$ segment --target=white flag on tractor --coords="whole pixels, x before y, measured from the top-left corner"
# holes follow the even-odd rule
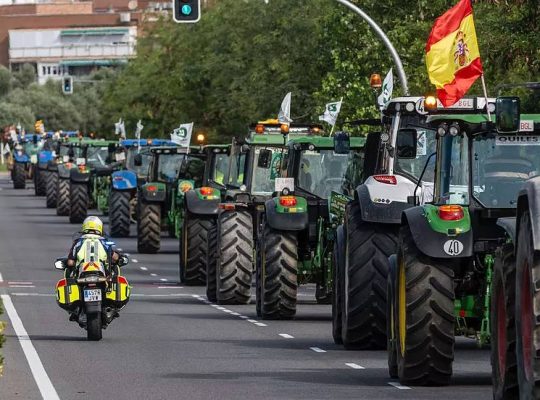
[[[381,93],[378,98],[378,104],[381,109],[385,107],[390,101],[392,96],[393,88],[393,74],[392,67],[383,81],[382,89]]]
[[[189,123],[185,124],[181,124],[178,128],[174,129],[170,136],[172,141],[182,147],[189,147],[193,128],[193,123]]]
[[[323,115],[319,116],[319,120],[324,121],[333,126],[335,125],[342,106],[342,102],[341,100],[339,101],[326,104],[325,110]]]
[[[124,138],[126,137],[125,126],[124,121],[120,118],[118,122],[116,123],[115,124],[115,133],[116,135],[120,135],[123,139]]]
[[[289,124],[293,121],[290,117],[291,103],[291,92],[290,92],[288,93],[287,93],[282,102],[280,110],[278,115],[278,119],[279,123],[285,124]]]
[[[137,140],[140,140],[141,136],[141,133],[144,127],[141,122],[141,120],[139,120],[136,126],[136,129],[135,136]]]

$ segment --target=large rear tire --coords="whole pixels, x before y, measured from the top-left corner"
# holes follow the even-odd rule
[[[14,189],[25,189],[26,185],[26,172],[25,165],[26,164],[22,163],[15,162],[13,166],[12,175],[13,185]]]
[[[516,258],[516,299],[515,303],[517,371],[520,399],[540,399],[540,360],[538,356],[540,352],[540,290],[538,286],[538,280],[540,276],[540,255],[534,248],[530,213],[526,210],[521,217],[519,223]]]
[[[48,172],[40,170],[38,166],[36,165],[34,169],[34,182],[35,186],[34,187],[36,196],[45,196],[46,194],[46,176]]]
[[[98,341],[102,339],[102,318],[101,313],[92,313],[87,315],[87,340],[92,341]]]
[[[510,400],[519,398],[519,392],[517,376],[516,345],[516,336],[514,311],[515,303],[515,261],[513,244],[504,244],[498,253],[495,262],[492,286],[491,309],[491,353],[493,396],[493,400]]]
[[[137,225],[137,244],[138,252],[150,254],[159,252],[160,246],[161,220],[161,205],[158,203],[146,203],[142,201],[139,204],[139,219]]]
[[[346,249],[345,254],[345,267],[343,285],[342,336],[345,347],[349,349],[385,349],[387,344],[386,329],[387,294],[386,294],[388,270],[389,266],[388,257],[395,252],[397,241],[396,227],[394,225],[369,223],[363,221],[358,201],[353,201],[347,206],[345,221]]]
[[[208,216],[196,215],[186,211],[181,232],[180,264],[179,269],[180,282],[190,286],[201,286],[206,285],[208,265],[213,263],[215,269],[215,240],[212,240],[212,231],[216,229],[216,219],[212,216]],[[215,301],[215,297],[210,301]]]
[[[397,334],[397,355],[398,373],[401,384],[422,386],[431,385],[448,385],[450,381],[454,356],[454,327],[455,323],[454,308],[454,273],[448,260],[429,258],[419,251],[415,244],[409,226],[405,226],[400,229],[397,266],[397,282],[396,286],[397,306],[395,312],[395,330]]]
[[[251,286],[253,267],[253,223],[252,218],[249,212],[242,210],[233,210],[231,211],[224,211],[219,214],[217,227],[218,235],[218,254],[216,266],[217,300],[218,304],[249,304],[251,295]]]
[[[70,223],[79,223],[83,222],[86,217],[88,213],[89,199],[88,187],[86,184],[74,183],[72,182],[70,185],[70,206],[69,219]]]
[[[130,205],[131,193],[127,191],[112,190],[109,199],[109,219],[110,233],[112,237],[128,237],[130,232]]]
[[[57,204],[57,196],[58,176],[58,172],[49,171],[46,175],[46,204],[47,208],[55,208]]]
[[[342,296],[343,284],[342,284],[344,269],[344,254],[345,248],[343,228],[341,224],[337,229],[333,250],[333,285],[332,310],[332,335],[335,344],[343,344],[342,333],[342,303],[343,301]]]
[[[56,205],[57,211],[56,211],[58,216],[65,216],[69,215],[70,211],[70,183],[69,179],[64,179],[58,178]]]
[[[293,319],[296,313],[298,283],[297,278],[298,266],[297,243],[297,237],[296,232],[284,231],[277,231],[265,225],[263,231],[263,235],[260,248],[261,254],[260,272],[261,282],[260,293],[261,315],[263,319]]]

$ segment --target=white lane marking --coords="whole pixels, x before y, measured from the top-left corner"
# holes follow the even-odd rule
[[[355,363],[346,363],[344,364],[350,367],[350,368],[357,369],[364,369],[366,368]]]
[[[318,347],[310,347],[311,350],[318,353],[324,353],[327,351],[325,350],[324,350]]]
[[[168,280],[165,278],[160,278],[160,281],[166,282]]]
[[[211,307],[218,308],[216,307],[220,307],[220,306],[215,304],[211,304]]]
[[[56,295],[54,294],[33,293],[16,292],[11,293],[12,296],[35,296],[52,297],[56,297]]]
[[[231,312],[231,315],[236,316],[240,316],[240,314],[236,312]]]
[[[138,263],[139,261],[136,259],[132,259],[130,260],[134,263]]]
[[[199,298],[202,296],[194,294],[191,296],[195,298]]]
[[[283,333],[281,333],[278,335],[286,339],[292,339],[295,337],[289,334]]]
[[[10,285],[10,288],[35,288],[35,285]]]
[[[3,282],[3,278],[1,272],[0,275],[0,282]]]
[[[53,385],[48,376],[40,359],[16,310],[9,295],[1,295],[4,307],[12,323],[13,328],[16,334],[29,365],[33,376],[44,400],[58,400],[60,399]]]
[[[226,310],[226,308],[225,307],[217,306],[216,309],[224,311],[222,310]]]
[[[240,315],[240,318],[244,319],[248,319],[249,317],[248,316]]]
[[[410,387],[401,385],[400,386],[399,382],[388,382],[388,384],[398,389],[404,390],[408,390],[411,389]]]
[[[177,286],[158,286],[158,289],[182,289],[185,287]]]
[[[33,282],[23,281],[8,281],[8,284],[13,284],[18,285],[16,284],[23,285],[29,285],[33,284]]]
[[[259,322],[257,322],[253,323],[257,326],[264,327],[268,326],[267,324]]]
[[[153,276],[157,276],[157,274],[156,273],[152,273],[149,275]]]
[[[257,320],[249,319],[246,320],[251,323],[254,323],[259,322]]]
[[[123,251],[123,248],[117,247],[118,252],[119,251]]]
[[[146,271],[149,269],[146,267],[140,267],[141,270]]]
[[[225,312],[231,314],[233,313],[233,311],[228,309],[224,309],[226,310],[222,310]]]

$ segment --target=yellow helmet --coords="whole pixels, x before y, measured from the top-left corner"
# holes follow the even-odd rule
[[[92,233],[100,235],[103,235],[103,224],[101,220],[96,216],[88,216],[83,222],[81,232],[87,234]]]

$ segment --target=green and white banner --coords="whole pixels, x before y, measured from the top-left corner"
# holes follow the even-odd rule
[[[189,123],[185,124],[181,124],[178,128],[174,129],[170,136],[172,141],[182,147],[189,147],[193,128],[193,123]]]

